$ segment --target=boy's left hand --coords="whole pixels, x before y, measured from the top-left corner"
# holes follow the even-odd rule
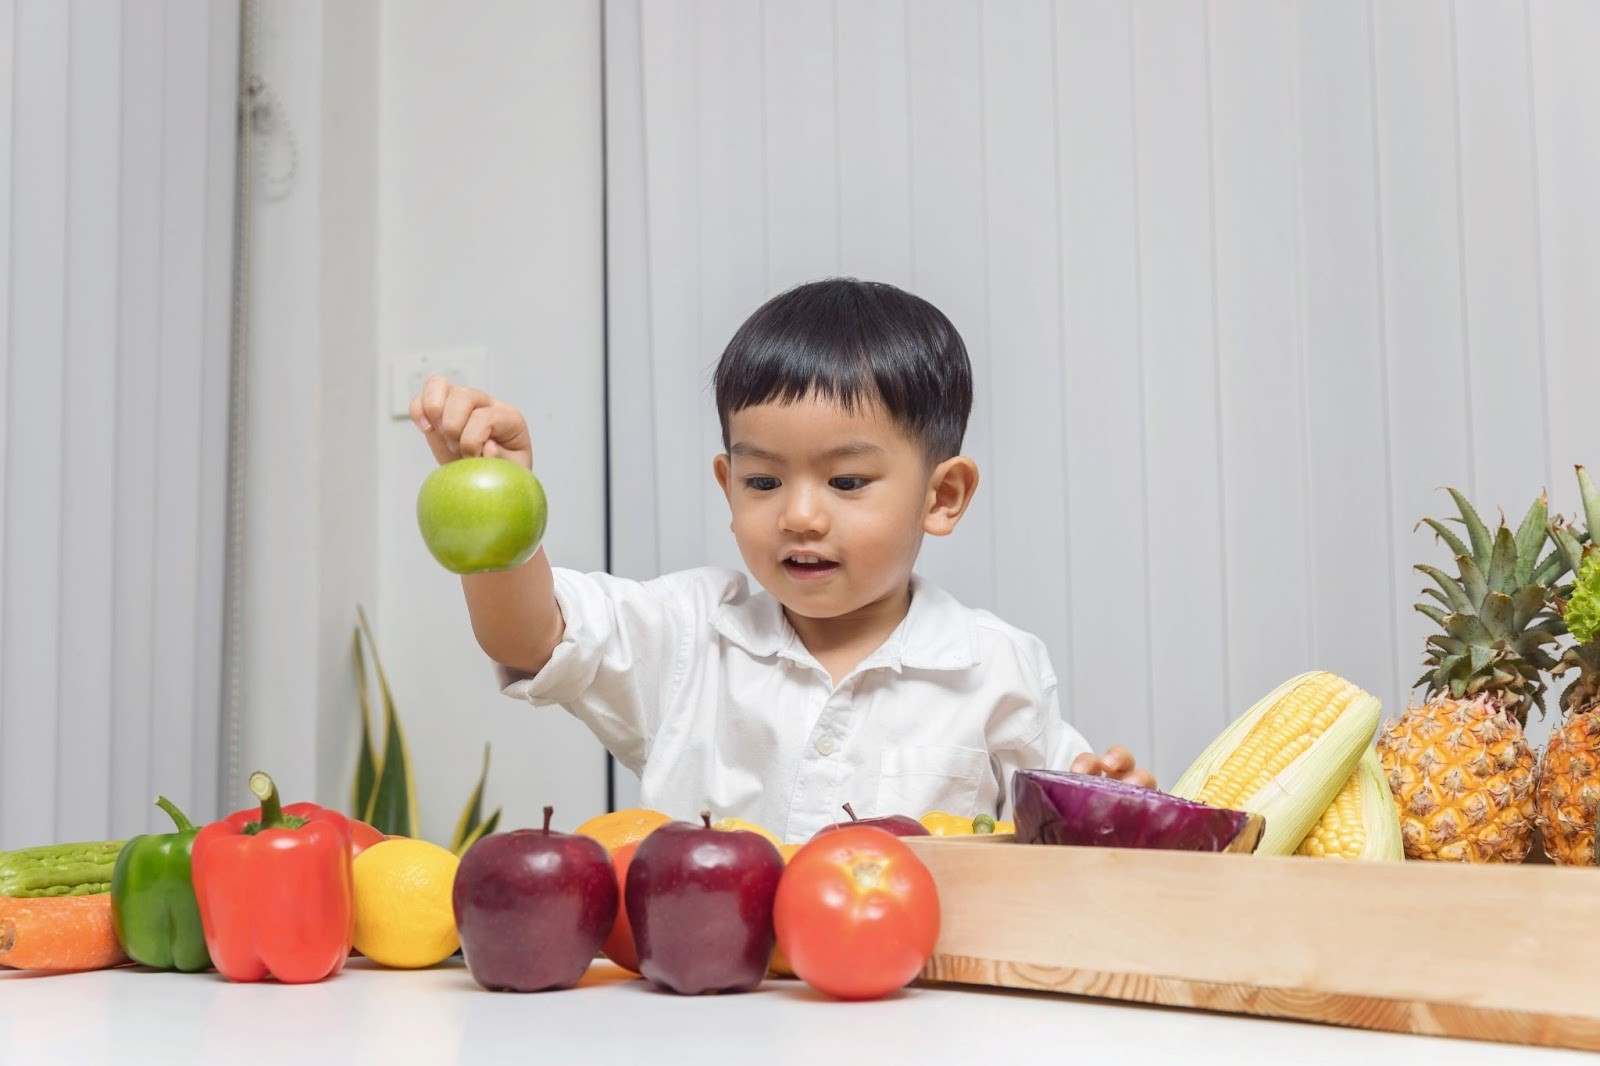
[[[1070,772],[1111,777],[1138,786],[1153,789],[1157,787],[1156,779],[1149,771],[1139,768],[1130,752],[1120,746],[1111,746],[1102,757],[1091,753],[1080,754],[1072,761]]]

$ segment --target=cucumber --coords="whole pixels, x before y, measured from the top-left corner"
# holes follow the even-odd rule
[[[33,897],[98,894],[109,891],[112,873],[118,855],[126,841],[118,840],[47,845],[0,853],[0,896]]]

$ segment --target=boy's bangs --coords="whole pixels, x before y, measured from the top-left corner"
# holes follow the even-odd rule
[[[770,300],[743,324],[724,351],[715,374],[716,400],[726,448],[728,444],[728,418],[734,412],[767,403],[789,404],[812,398],[829,401],[852,413],[880,402],[890,417],[921,443],[930,458],[940,460],[959,453],[971,400],[970,364],[958,333],[933,305],[891,286],[843,279],[807,284]]]

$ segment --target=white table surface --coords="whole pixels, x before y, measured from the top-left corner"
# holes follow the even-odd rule
[[[0,1064],[98,1063],[517,1063],[723,1066],[729,1064],[828,1066],[954,1063],[1246,1063],[1502,1063],[1523,1065],[1594,1060],[1578,1053],[1391,1034],[1030,993],[917,985],[889,999],[867,1003],[832,1002],[793,980],[769,981],[752,994],[687,998],[661,992],[600,961],[577,989],[526,995],[483,992],[457,959],[430,971],[386,971],[356,959],[339,977],[316,985],[231,984],[214,974],[180,975],[129,968],[66,976],[0,972]]]

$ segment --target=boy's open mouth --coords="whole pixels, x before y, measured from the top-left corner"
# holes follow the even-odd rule
[[[796,552],[783,558],[783,567],[790,576],[799,580],[814,580],[828,575],[838,569],[839,565],[836,561],[830,560],[813,553]]]

